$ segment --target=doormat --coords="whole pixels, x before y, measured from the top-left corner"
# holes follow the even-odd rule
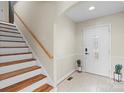
[[[73,77],[69,77],[67,80],[69,81],[73,79]]]

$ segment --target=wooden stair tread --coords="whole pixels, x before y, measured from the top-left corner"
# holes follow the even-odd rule
[[[4,30],[0,30],[0,32],[3,32],[12,33],[21,34],[18,32],[8,31]]]
[[[5,37],[9,37],[20,38],[24,38],[20,36],[16,36],[6,35],[0,35],[0,36]]]
[[[0,92],[16,92],[28,86],[32,85],[32,84],[41,80],[47,76],[40,74],[38,75],[33,77],[20,82],[7,87],[2,89],[0,89]]]
[[[48,92],[52,89],[54,88],[52,86],[48,84],[45,84],[41,86],[33,91],[34,92]]]
[[[0,57],[4,56],[8,56],[17,55],[21,55],[28,54],[32,54],[32,52],[24,52],[20,53],[16,53],[6,54],[0,54]]]
[[[23,63],[28,62],[35,61],[37,59],[30,58],[32,59],[27,59],[14,61],[8,62],[0,63],[0,67],[11,65]]]
[[[0,46],[0,48],[28,48],[28,46]]]
[[[25,41],[20,41],[8,40],[0,40],[0,42],[16,42],[21,43],[25,43]]]
[[[9,78],[22,74],[32,71],[38,69],[42,68],[38,66],[33,66],[31,67],[25,68],[14,71],[2,74],[0,74],[0,80],[8,79]]]

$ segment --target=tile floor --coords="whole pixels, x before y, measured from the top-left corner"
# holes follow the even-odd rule
[[[108,78],[100,76],[87,73],[78,73],[76,72],[70,76],[74,77],[73,78],[72,80],[68,81],[67,79],[63,81],[63,82],[58,85],[58,92],[110,92],[108,91],[113,92],[124,92],[124,82],[121,82],[117,83],[119,82],[114,82],[114,81]]]

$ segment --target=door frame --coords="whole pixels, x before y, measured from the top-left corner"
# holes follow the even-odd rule
[[[85,31],[90,28],[94,28],[98,27],[107,26],[109,27],[109,34],[108,32],[109,36],[109,52],[108,50],[109,54],[109,69],[108,67],[109,71],[109,76],[106,76],[111,78],[112,76],[112,74],[111,70],[112,72],[111,68],[112,70],[111,64],[112,66],[111,57],[111,43],[112,45],[111,36],[111,24],[104,24],[102,25],[94,25],[85,27],[84,26],[82,30],[83,38],[83,44],[81,45],[85,46],[83,48],[83,59],[84,65],[83,63],[84,67],[84,72],[88,72],[86,70],[86,61],[84,53],[85,53],[84,48],[86,47],[85,40]],[[94,74],[96,73],[91,73]],[[90,73],[89,71],[88,73]],[[97,75],[98,75],[98,74],[97,73]]]

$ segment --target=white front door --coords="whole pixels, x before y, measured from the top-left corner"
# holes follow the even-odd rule
[[[110,74],[110,52],[109,54],[110,50],[110,26],[108,25],[104,25],[106,26],[97,26],[85,29],[84,32],[84,42],[85,48],[84,46],[85,60],[85,68],[86,72],[88,72],[96,74],[105,76],[109,76]]]
[[[3,1],[0,1],[0,21],[5,21],[4,10],[4,5]]]

